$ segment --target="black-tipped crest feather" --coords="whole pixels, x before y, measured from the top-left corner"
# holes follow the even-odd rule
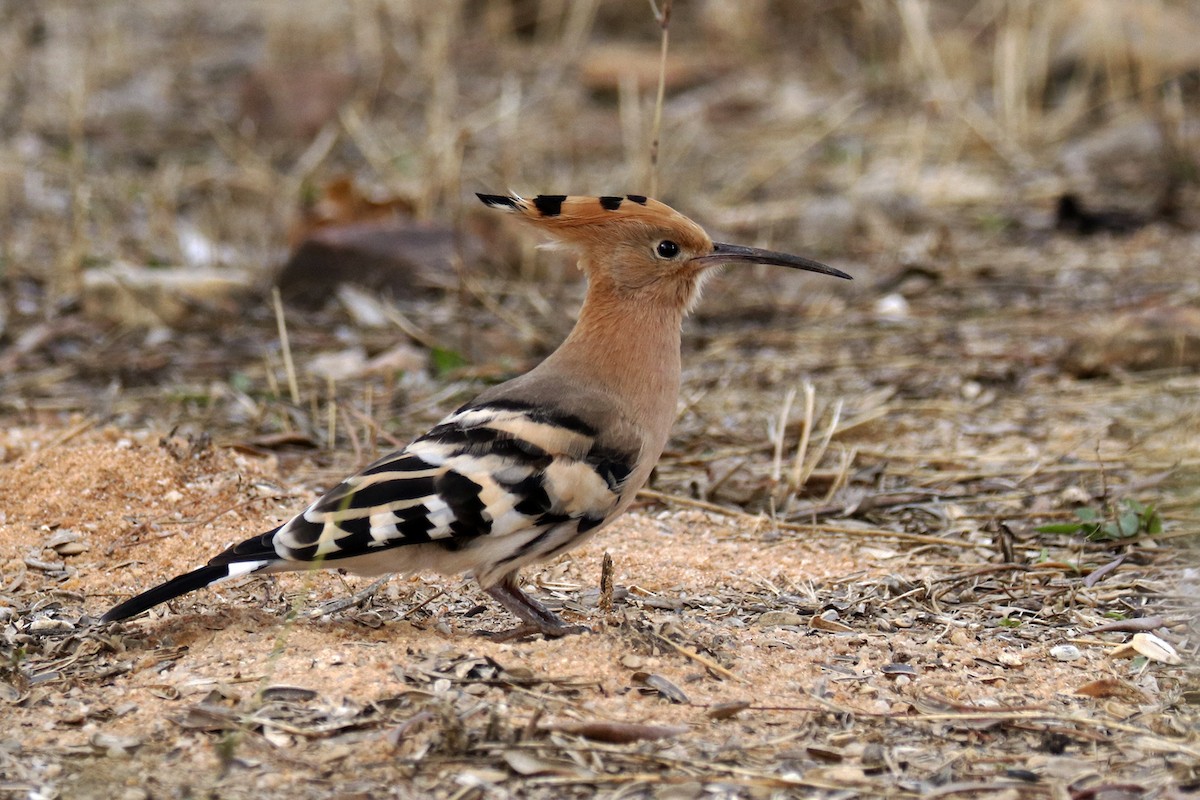
[[[518,198],[507,196],[476,193],[478,198],[487,206],[497,208],[504,208],[514,210],[518,208]]]

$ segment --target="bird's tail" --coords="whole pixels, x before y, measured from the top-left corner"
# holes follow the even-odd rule
[[[104,623],[126,619],[152,607],[190,592],[200,589],[229,578],[249,574],[263,569],[272,563],[272,558],[254,561],[242,561],[217,565],[210,564],[174,578],[117,605],[111,609],[100,618],[100,622]]]

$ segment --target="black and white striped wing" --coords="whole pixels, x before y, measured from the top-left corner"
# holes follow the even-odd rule
[[[473,571],[484,587],[523,564],[562,552],[610,517],[622,498],[626,481],[638,458],[637,442],[630,440],[615,448],[597,443],[597,431],[574,416],[551,413],[510,401],[461,408],[403,450],[386,456],[329,491],[306,510],[275,531],[227,551],[210,563],[247,562],[269,545],[275,556],[289,562],[333,561],[356,572],[373,573],[429,568],[446,572]],[[409,553],[403,551],[410,545],[432,545]]]

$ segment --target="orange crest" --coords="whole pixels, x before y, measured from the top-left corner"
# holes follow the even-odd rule
[[[540,229],[567,241],[592,242],[613,235],[619,229],[660,230],[687,241],[682,243],[703,251],[711,246],[711,240],[699,225],[665,204],[642,195],[600,196],[539,195],[531,199],[516,196],[478,194],[479,199],[489,207],[519,214]]]

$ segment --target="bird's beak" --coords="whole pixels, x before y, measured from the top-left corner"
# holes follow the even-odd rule
[[[725,263],[737,263],[768,264],[810,271],[850,280],[853,277],[846,273],[813,260],[794,255],[738,245],[714,242],[713,251],[709,254],[693,258],[691,262],[699,262],[703,265],[715,265]]]

